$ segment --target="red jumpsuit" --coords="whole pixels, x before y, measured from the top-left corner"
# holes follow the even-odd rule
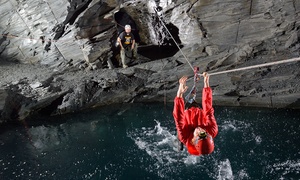
[[[173,114],[177,130],[179,140],[186,145],[188,152],[193,155],[197,155],[208,154],[212,153],[214,149],[214,145],[213,138],[215,138],[218,132],[218,127],[214,115],[214,110],[212,106],[212,91],[210,87],[205,87],[207,88],[203,88],[202,97],[202,108],[192,107],[186,110],[185,111],[185,107],[183,98],[175,97],[174,101],[174,105]],[[198,141],[198,142],[195,146],[192,142],[194,130],[198,127],[200,127],[206,130],[207,134],[207,138]]]

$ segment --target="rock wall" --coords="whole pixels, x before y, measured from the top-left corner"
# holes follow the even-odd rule
[[[62,1],[48,0],[44,1],[32,0],[2,0],[0,4],[0,63],[0,104],[1,120],[5,121],[25,118],[29,116],[62,114],[111,103],[134,102],[172,101],[176,93],[178,79],[183,75],[193,76],[192,66],[200,66],[200,72],[206,71],[210,73],[298,57],[300,44],[300,2],[296,0],[276,1],[242,0],[238,1],[218,0],[151,0],[147,1],[139,0],[124,1],[102,0],[67,0]],[[225,106],[253,106],[257,107],[300,108],[299,69],[300,65],[298,61],[289,63],[211,76],[211,83],[214,93],[214,104]],[[118,49],[115,45],[117,36],[126,24],[131,24],[139,45],[137,61],[128,60],[129,68],[121,70]],[[178,51],[177,43],[182,50]]]

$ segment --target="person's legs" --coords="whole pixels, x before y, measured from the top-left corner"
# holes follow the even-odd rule
[[[137,49],[138,45],[139,44],[135,43],[133,51],[133,59],[136,59],[137,57]]]
[[[126,65],[125,58],[125,50],[123,47],[123,50],[122,48],[120,52],[121,60],[123,68],[127,68],[129,66]]]

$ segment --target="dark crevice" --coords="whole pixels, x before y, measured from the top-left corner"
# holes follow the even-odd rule
[[[44,107],[38,111],[38,114],[44,116],[49,116],[56,112],[58,106],[62,104],[63,99],[65,95],[66,94],[63,94],[53,101],[52,102],[51,104],[45,107]]]
[[[84,13],[77,21],[78,22],[74,23],[75,27],[79,29],[77,33],[76,38],[88,38],[90,39],[101,33],[109,31],[114,25],[112,16],[105,17],[115,8],[108,6],[108,4],[106,3],[100,2],[95,4],[87,10]]]
[[[5,33],[7,34],[2,34],[3,39],[2,37],[0,40],[0,47],[1,47],[3,42],[5,42],[7,39],[7,35],[10,33]],[[1,51],[0,51],[0,55],[4,52],[5,48],[9,43],[10,45],[10,41],[9,40],[7,45],[3,45],[5,47],[3,49],[2,47],[2,51],[1,48],[0,49]]]
[[[70,6],[68,8],[68,14],[64,22],[63,23],[64,25],[69,23],[70,24],[72,25],[75,21],[78,16],[87,8],[92,1],[93,0],[88,0],[84,1],[80,0],[69,0],[70,4]]]
[[[178,47],[176,46],[176,42],[177,44],[181,44],[181,41],[179,37],[179,30],[176,26],[171,23],[170,23],[166,25],[167,28],[170,33],[174,39],[174,40],[170,37],[169,38],[165,38],[163,42],[163,45],[169,45]],[[170,36],[169,34],[167,35]],[[175,40],[175,42],[173,41]]]
[[[53,28],[53,31],[56,33],[53,39],[56,40],[60,38],[64,33],[65,31],[65,25],[69,23],[71,25],[72,25],[80,14],[87,9],[87,8],[92,1],[93,0],[88,0],[84,1],[80,0],[67,0],[70,2],[70,6],[68,8],[68,14],[64,22],[60,24],[59,24]]]
[[[19,94],[17,85],[12,85],[5,91],[7,92],[7,96],[5,102],[5,103],[1,117],[5,120],[17,120],[19,117],[20,111],[22,108],[22,106],[28,106],[32,101],[32,99],[21,94]]]
[[[183,64],[185,64],[180,61],[176,60],[177,66],[179,66]]]
[[[146,48],[141,47],[139,50],[139,54],[143,55],[143,56],[153,60],[161,59],[174,56],[179,50],[178,45],[181,49],[183,46],[177,44],[181,44],[181,41],[179,37],[179,30],[176,26],[171,23],[164,25],[165,24],[162,19],[161,19],[157,16],[156,15],[155,21],[154,28],[159,30],[156,30],[156,35],[159,40],[159,45],[153,45],[144,47]],[[161,26],[166,27],[162,30],[164,31],[159,31]]]
[[[89,101],[93,98],[94,94],[102,87],[100,87],[98,82],[94,81],[91,81],[85,84],[85,93],[87,96],[86,100],[87,99]]]
[[[2,37],[0,40],[0,47],[1,45],[5,40],[6,42],[7,36],[9,33],[5,33],[7,34],[2,34],[3,39]]]
[[[187,10],[187,13],[189,13],[195,4],[198,3],[199,0],[198,0],[194,2],[193,2]]]
[[[204,39],[205,38],[207,38],[207,31],[204,27],[202,23],[200,21],[199,26],[200,30],[202,31]]]
[[[226,96],[239,96],[239,95],[236,91],[232,91],[227,93],[223,94]]]
[[[174,56],[178,51],[178,48],[173,46],[166,45],[162,46],[155,45],[151,45],[151,46],[140,47],[138,50],[138,54],[140,54],[145,57],[150,58],[148,59],[155,60],[162,59]]]
[[[44,50],[48,52],[48,51],[52,49],[50,48],[51,46],[51,39],[49,39],[48,43],[45,45]]]

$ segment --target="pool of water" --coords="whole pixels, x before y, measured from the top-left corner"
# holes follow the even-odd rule
[[[19,126],[2,127],[0,134],[0,179],[186,179],[295,179],[300,179],[300,112],[296,110],[216,107],[215,114],[219,127],[219,133],[215,139],[215,151],[210,155],[197,157],[189,155],[185,150],[178,153],[176,143],[176,131],[172,114],[173,104],[130,104],[109,106],[70,115],[35,120],[27,121]]]

